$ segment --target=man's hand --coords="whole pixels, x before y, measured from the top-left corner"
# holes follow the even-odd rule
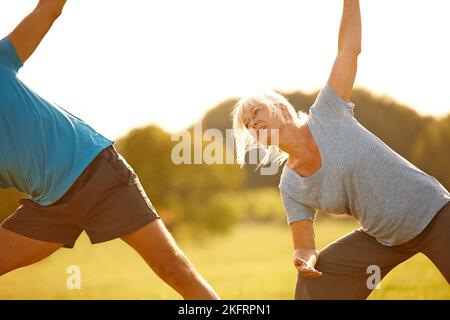
[[[293,259],[294,265],[297,269],[301,277],[310,278],[314,278],[318,277],[322,275],[322,273],[314,268],[315,265],[319,256],[319,252],[315,249],[305,248],[299,248],[294,251],[293,255]]]
[[[56,16],[58,16],[61,14],[64,7],[66,3],[66,0],[39,0],[39,2],[37,6],[37,8],[45,6],[48,6]]]

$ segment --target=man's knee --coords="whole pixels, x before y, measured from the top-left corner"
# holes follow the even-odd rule
[[[33,259],[26,259],[22,257],[20,259],[14,258],[16,259],[1,259],[0,264],[0,276],[1,276],[7,273],[16,269],[20,268],[38,261],[39,260]],[[5,256],[1,253],[0,251],[0,256]]]
[[[32,252],[34,253],[29,252],[25,255],[20,255],[20,252],[16,253],[14,257],[4,259],[2,258],[0,262],[0,276],[5,274],[16,269],[30,265],[40,261],[48,256],[58,248],[56,248],[50,252],[49,251],[41,252]],[[4,257],[6,255],[0,251],[0,257]]]

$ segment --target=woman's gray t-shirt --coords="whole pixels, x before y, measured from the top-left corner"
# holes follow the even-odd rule
[[[433,177],[423,172],[393,150],[377,137],[361,125],[353,116],[354,103],[343,101],[327,83],[310,109],[307,124],[319,149],[322,163],[322,167],[311,176],[303,177],[285,164],[279,186],[283,203],[289,224],[296,221],[309,219],[315,221],[316,209],[332,213],[352,215],[360,224],[363,230],[383,244],[389,246],[399,245],[414,238],[427,226],[435,215],[450,199],[450,193]]]

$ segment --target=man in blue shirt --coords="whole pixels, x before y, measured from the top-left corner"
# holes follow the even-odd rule
[[[20,200],[21,206],[0,226],[0,275],[20,267],[39,261],[63,246],[71,248],[82,231],[86,231],[92,243],[104,242],[119,237],[136,250],[159,276],[185,298],[217,298],[216,293],[195,270],[175,243],[163,224],[142,187],[136,174],[123,157],[115,151],[112,141],[101,135],[80,119],[60,107],[45,100],[29,88],[17,78],[17,72],[32,54],[61,12],[66,0],[40,0],[36,8],[6,37],[0,40],[0,188],[12,187],[31,196]]]

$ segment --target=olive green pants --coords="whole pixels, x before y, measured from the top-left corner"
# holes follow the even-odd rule
[[[300,300],[311,299],[366,299],[374,288],[377,282],[396,266],[418,253],[423,253],[433,262],[450,284],[450,202],[448,202],[436,215],[427,227],[415,238],[401,245],[389,247],[381,244],[375,239],[360,229],[354,231],[332,243],[321,251],[315,268],[324,274],[316,278],[310,278],[298,277],[295,298]]]

